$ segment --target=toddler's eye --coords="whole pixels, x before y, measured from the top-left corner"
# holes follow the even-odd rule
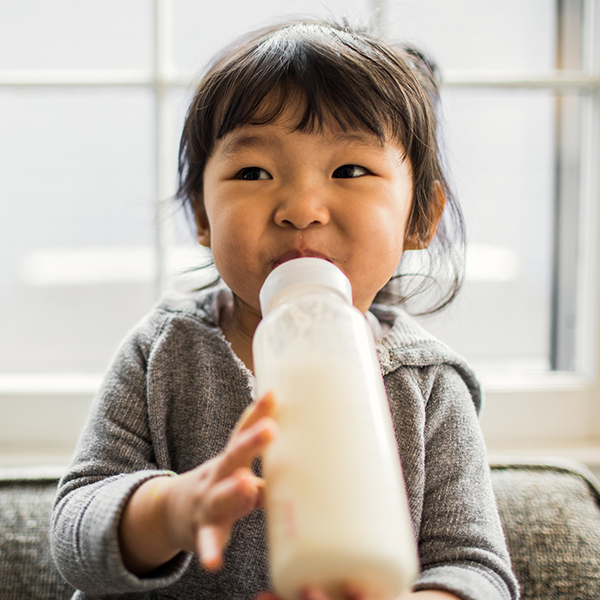
[[[348,164],[337,168],[332,175],[333,178],[355,178],[363,176],[370,172],[365,168],[357,165]]]
[[[256,167],[247,167],[242,169],[238,172],[236,178],[244,180],[266,180],[272,178],[270,174],[262,168]]]

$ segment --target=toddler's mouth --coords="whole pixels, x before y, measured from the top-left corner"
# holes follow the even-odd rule
[[[308,249],[300,250],[296,249],[292,249],[279,256],[273,263],[273,269],[287,261],[299,258],[307,257],[320,258],[332,262],[322,253],[314,250]]]

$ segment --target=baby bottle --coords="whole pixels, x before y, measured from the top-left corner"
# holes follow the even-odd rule
[[[339,598],[342,585],[351,584],[380,600],[393,599],[408,588],[417,575],[418,561],[404,485],[390,414],[371,329],[364,315],[352,305],[351,284],[342,271],[328,261],[316,258],[298,258],[279,265],[267,278],[259,294],[263,318],[256,331],[253,344],[254,366],[260,395],[272,389],[277,402],[278,435],[263,457],[263,472],[266,482],[266,503],[271,573],[275,591],[285,600],[296,600],[302,587],[319,584],[334,598]]]

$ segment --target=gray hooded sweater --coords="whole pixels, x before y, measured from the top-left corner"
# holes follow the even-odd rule
[[[224,289],[167,297],[137,326],[119,350],[96,397],[67,474],[61,480],[53,514],[51,537],[53,556],[62,576],[78,590],[73,598],[250,600],[269,587],[264,511],[258,509],[236,523],[225,557],[225,567],[215,574],[202,570],[197,559],[184,552],[147,576],[139,578],[124,568],[118,540],[118,522],[129,497],[146,480],[169,472],[184,473],[222,452],[239,417],[253,398],[253,376],[233,352],[218,325],[219,304],[229,292]],[[392,415],[421,564],[421,573],[414,589],[445,589],[466,600],[507,600],[517,598],[518,593],[492,491],[483,440],[478,421],[481,398],[479,384],[463,360],[421,328],[400,309],[374,305],[372,309],[381,323],[391,327],[377,345]]]

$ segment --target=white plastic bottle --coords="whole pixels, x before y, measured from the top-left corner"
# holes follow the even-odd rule
[[[340,597],[341,584],[354,584],[381,600],[393,599],[408,588],[418,573],[418,560],[396,443],[372,332],[363,314],[351,305],[351,283],[337,266],[319,258],[300,258],[281,264],[267,278],[260,293],[263,318],[254,336],[253,353],[259,395],[272,389],[278,404],[278,435],[264,456],[263,471],[266,482],[266,503],[272,580],[276,592],[286,600],[297,600],[299,590],[306,585],[322,585],[335,599]]]

